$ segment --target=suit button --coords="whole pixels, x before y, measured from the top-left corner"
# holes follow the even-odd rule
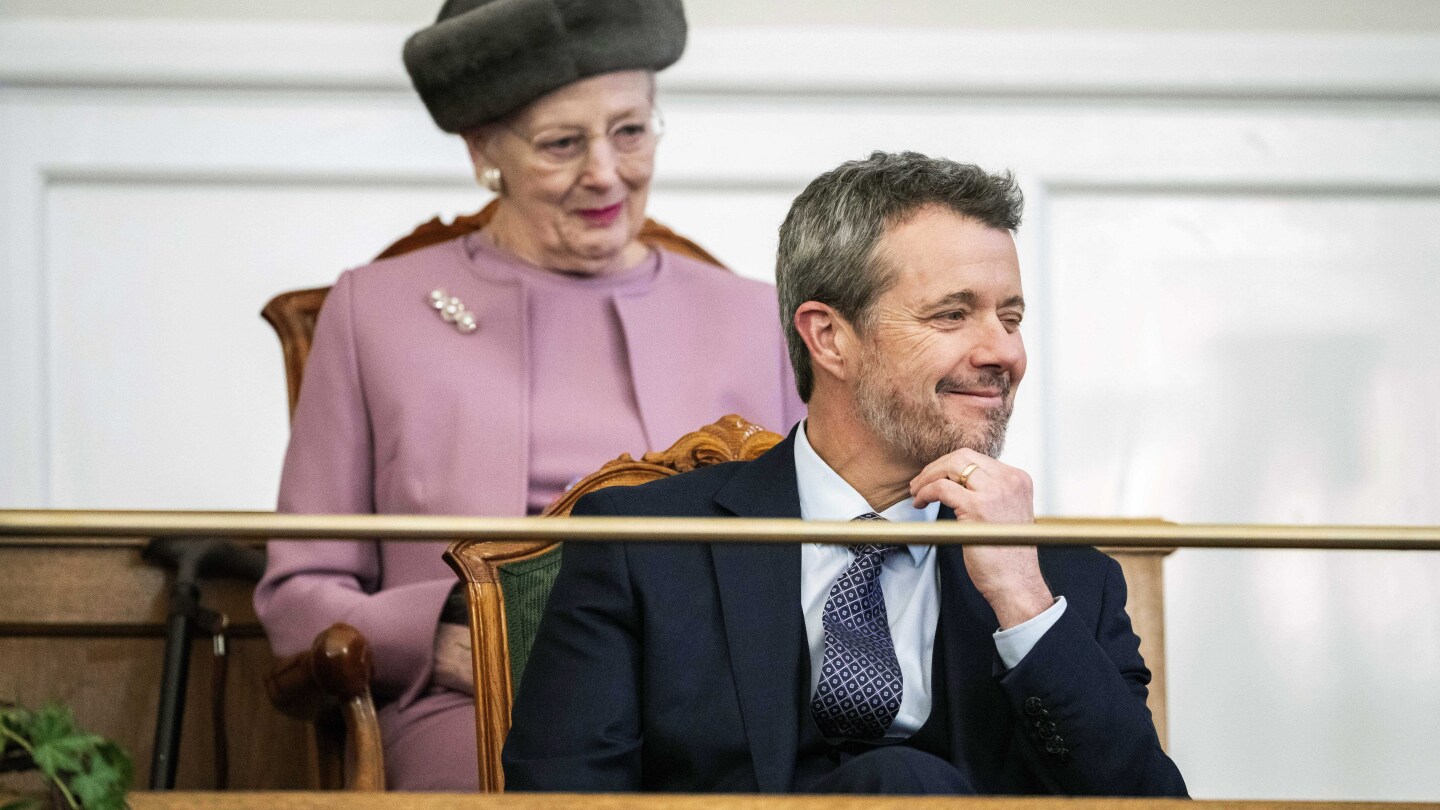
[[[1033,716],[1039,715],[1044,709],[1044,703],[1037,697],[1028,697],[1024,703],[1024,709],[1027,714]]]
[[[1042,739],[1049,740],[1056,737],[1056,726],[1054,722],[1049,721],[1037,722],[1036,727],[1039,735]]]
[[[1069,750],[1065,748],[1061,748],[1055,755],[1057,760],[1061,764],[1065,764],[1069,762]]]
[[[1047,752],[1053,755],[1059,755],[1067,750],[1064,745],[1064,738],[1057,734],[1055,734],[1045,741],[1044,747]]]

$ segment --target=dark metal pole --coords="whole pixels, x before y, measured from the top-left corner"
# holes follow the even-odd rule
[[[199,589],[193,578],[193,566],[180,566],[192,570],[178,572],[171,594],[164,654],[164,661],[151,767],[150,789],[155,790],[170,790],[174,787],[190,659],[193,616],[198,607]]]
[[[150,786],[151,790],[169,790],[173,788],[176,775],[191,651],[192,634],[197,621],[218,617],[201,606],[198,580],[202,577],[227,577],[257,581],[263,573],[266,555],[262,550],[241,546],[223,540],[176,537],[152,539],[147,545],[142,556],[153,564],[174,568],[176,572],[170,598],[160,695],[152,759]]]

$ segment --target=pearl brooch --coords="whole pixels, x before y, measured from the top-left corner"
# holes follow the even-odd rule
[[[470,334],[478,329],[478,323],[474,313],[468,311],[459,298],[449,295],[444,289],[435,289],[430,293],[429,298],[430,305],[435,309],[443,321],[453,324],[461,334]]]

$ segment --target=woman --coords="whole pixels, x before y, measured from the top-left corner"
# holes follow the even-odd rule
[[[406,46],[406,64],[437,125],[463,135],[478,177],[500,200],[490,224],[476,233],[341,274],[319,317],[283,472],[279,509],[286,512],[534,515],[577,479],[624,451],[664,449],[684,434],[733,411],[777,431],[803,416],[785,357],[773,288],[638,242],[659,134],[652,74],[679,59],[686,28],[679,0],[452,2]],[[400,789],[474,789],[477,781],[468,630],[438,621],[456,580],[441,559],[444,544],[272,542],[268,571],[256,591],[256,606],[278,655],[297,653],[331,622],[346,621],[363,631],[373,651],[389,786]]]

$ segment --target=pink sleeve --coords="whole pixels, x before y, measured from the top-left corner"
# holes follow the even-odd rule
[[[267,571],[255,590],[255,607],[277,655],[289,655],[308,648],[318,633],[337,621],[353,625],[364,634],[372,650],[377,691],[409,701],[428,684],[433,662],[433,642],[439,613],[454,581],[438,580],[379,590],[382,572],[379,544],[371,541],[276,541],[269,542]],[[374,512],[372,430],[366,405],[353,327],[353,278],[347,271],[334,285],[318,318],[282,474],[278,512],[334,514]]]

